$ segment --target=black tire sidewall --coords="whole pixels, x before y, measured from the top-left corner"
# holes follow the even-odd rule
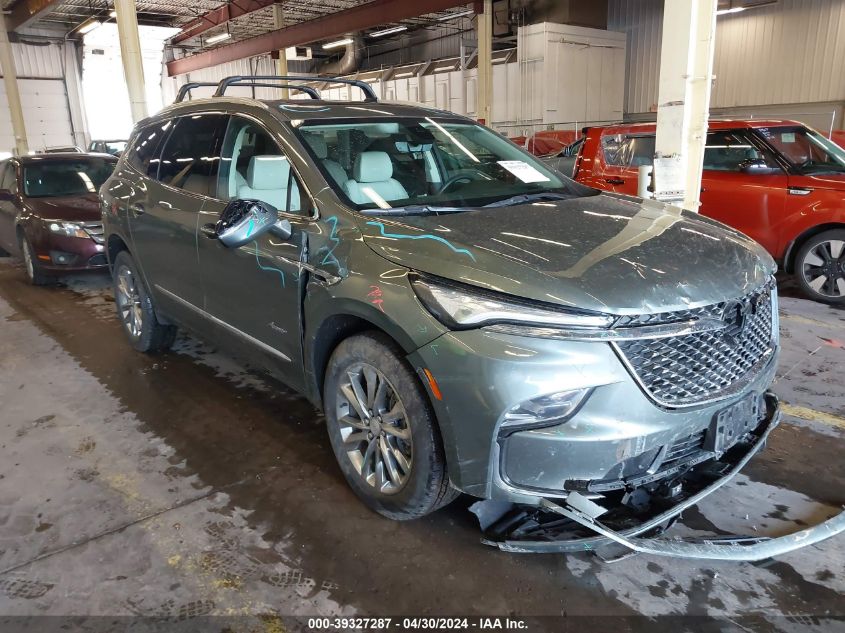
[[[797,282],[803,293],[811,299],[820,302],[837,305],[845,305],[845,297],[838,298],[825,296],[817,292],[809,286],[804,277],[803,268],[803,262],[808,253],[820,243],[832,240],[840,240],[845,241],[845,229],[832,229],[818,234],[806,241],[797,252],[794,265],[794,275]]]
[[[25,275],[30,284],[37,286],[42,286],[51,282],[52,278],[44,273],[39,266],[35,251],[25,234],[21,234],[20,239],[20,245],[24,262]],[[31,263],[32,271],[31,275],[29,269],[26,264],[27,253]]]
[[[440,493],[446,473],[444,456],[435,420],[419,381],[413,371],[397,354],[392,346],[372,335],[358,335],[344,341],[338,346],[329,361],[324,386],[324,405],[330,442],[340,468],[353,491],[371,509],[391,519],[403,520],[417,518],[439,508]],[[363,481],[346,454],[340,435],[336,412],[338,386],[347,368],[358,363],[367,363],[383,373],[403,403],[412,432],[412,470],[408,480],[401,490],[391,495],[380,493]]]

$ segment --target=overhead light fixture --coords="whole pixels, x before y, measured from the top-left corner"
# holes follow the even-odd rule
[[[231,33],[227,32],[223,32],[213,36],[206,38],[205,43],[208,44],[214,44],[225,40],[231,38]]]
[[[476,12],[471,9],[460,12],[454,13],[438,18],[437,17],[437,21],[445,21],[467,16],[474,14]]]
[[[375,38],[384,36],[404,31],[408,29],[408,27],[403,25],[393,27],[378,31],[373,32],[369,34],[369,37]]]
[[[455,70],[455,65],[453,64],[451,65],[442,66],[434,68],[434,72],[438,72],[451,71]]]
[[[117,13],[116,10],[112,10],[109,14],[109,17],[114,19],[115,18],[117,17]]]
[[[741,12],[746,10],[746,7],[738,6],[739,7],[734,7],[726,9],[718,10],[716,11],[716,15],[722,15]]]
[[[409,77],[415,75],[415,71],[410,71],[408,72],[404,72],[395,74],[393,78],[402,78]]]
[[[77,30],[77,33],[83,35],[88,33],[96,28],[101,25],[101,21],[94,19],[90,19],[82,24]]]
[[[331,49],[350,44],[354,41],[350,38],[345,38],[343,39],[321,45],[323,49]]]

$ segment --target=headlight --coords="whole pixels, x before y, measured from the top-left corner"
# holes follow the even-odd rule
[[[462,287],[443,284],[426,279],[417,278],[412,281],[414,289],[424,306],[440,321],[452,329],[468,329],[498,323],[510,323],[579,328],[607,328],[613,323],[614,317],[607,315],[558,309],[554,306],[540,307],[517,299]]]
[[[79,224],[68,222],[54,222],[49,224],[49,228],[51,232],[70,237],[85,238],[90,238],[90,237]]]
[[[508,433],[518,430],[554,425],[558,424],[574,414],[591,391],[591,388],[583,388],[537,397],[523,402],[511,408],[505,415],[501,426],[502,430]]]

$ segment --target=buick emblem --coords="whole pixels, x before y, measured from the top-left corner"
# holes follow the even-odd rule
[[[750,301],[745,300],[743,301],[731,301],[726,304],[722,313],[722,320],[725,325],[724,332],[725,336],[735,341],[743,334],[748,323],[749,318],[752,314],[753,308]]]

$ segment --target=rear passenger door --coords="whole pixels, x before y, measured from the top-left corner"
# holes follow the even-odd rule
[[[148,178],[143,179],[143,186],[134,188],[128,204],[129,223],[134,252],[150,290],[163,310],[190,325],[202,323],[200,318],[203,301],[200,274],[197,258],[197,228],[201,209],[209,197],[209,190],[216,175],[218,150],[229,116],[213,113],[201,113],[176,118],[166,124],[166,137],[162,139],[156,158],[149,159]]]
[[[232,115],[222,147],[216,193],[203,207],[201,225],[215,224],[229,201],[237,199],[260,200],[278,209],[281,217],[291,222],[292,234],[288,240],[269,233],[239,248],[227,248],[218,240],[200,234],[198,254],[205,297],[205,309],[219,328],[219,340],[230,347],[259,351],[249,357],[277,374],[293,388],[301,389],[303,385],[301,338],[301,279],[299,265],[305,255],[307,229],[311,224],[313,204],[291,167],[290,161],[266,127],[254,119]]]

